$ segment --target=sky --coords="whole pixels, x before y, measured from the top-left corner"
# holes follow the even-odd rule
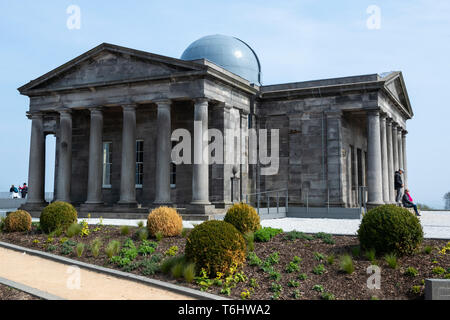
[[[414,200],[438,208],[444,206],[443,195],[450,190],[450,140],[449,127],[450,109],[448,95],[450,87],[450,0],[416,0],[376,1],[354,0],[326,1],[322,0],[268,1],[247,0],[207,1],[137,0],[119,1],[87,0],[55,1],[0,0],[0,151],[0,191],[8,191],[11,184],[27,182],[31,123],[26,117],[30,99],[19,94],[17,88],[104,42],[178,58],[192,42],[205,35],[222,34],[238,37],[248,43],[258,54],[262,66],[263,84],[271,84],[396,71],[402,70],[415,116],[407,124],[408,135],[407,140],[408,180]],[[46,191],[53,190],[54,137],[47,137]],[[69,29],[66,22],[73,14],[66,11],[72,4],[80,7],[80,29]]]

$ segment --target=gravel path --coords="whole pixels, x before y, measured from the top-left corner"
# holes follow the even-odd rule
[[[321,219],[299,218],[285,218],[281,219],[264,220],[261,222],[262,226],[267,227],[280,228],[287,232],[294,230],[310,233],[322,232],[340,235],[356,235],[360,224],[360,220],[352,219]],[[420,219],[424,230],[425,238],[450,239],[450,211],[422,211]],[[108,225],[124,225],[137,226],[138,221],[143,221],[145,226],[146,220],[103,219],[103,224]],[[186,228],[191,228],[195,225],[203,221],[184,221],[182,225]],[[99,224],[99,219],[88,219],[89,224]],[[33,219],[33,221],[39,221],[39,219]]]

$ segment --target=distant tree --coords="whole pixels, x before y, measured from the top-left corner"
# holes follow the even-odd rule
[[[435,209],[425,204],[419,203],[418,202],[417,206],[420,211],[434,211]]]
[[[444,195],[445,207],[444,205],[445,210],[450,210],[450,192],[448,192]]]

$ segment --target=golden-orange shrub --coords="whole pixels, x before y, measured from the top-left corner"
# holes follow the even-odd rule
[[[164,237],[171,237],[180,235],[182,231],[183,227],[182,222],[182,218],[174,208],[167,207],[163,206],[155,209],[148,214],[147,225],[148,231],[151,236],[155,236],[158,231],[162,233]]]
[[[6,218],[4,222],[4,230],[7,232],[20,232],[29,231],[31,230],[31,226],[32,220],[31,215],[26,211],[22,210],[18,210],[9,214]]]

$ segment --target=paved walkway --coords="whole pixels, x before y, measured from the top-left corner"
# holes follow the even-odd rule
[[[0,247],[0,277],[25,285],[64,299],[73,300],[192,300],[190,297],[131,281],[83,269],[76,268],[60,263],[34,256],[21,253],[16,251],[5,249]]]

